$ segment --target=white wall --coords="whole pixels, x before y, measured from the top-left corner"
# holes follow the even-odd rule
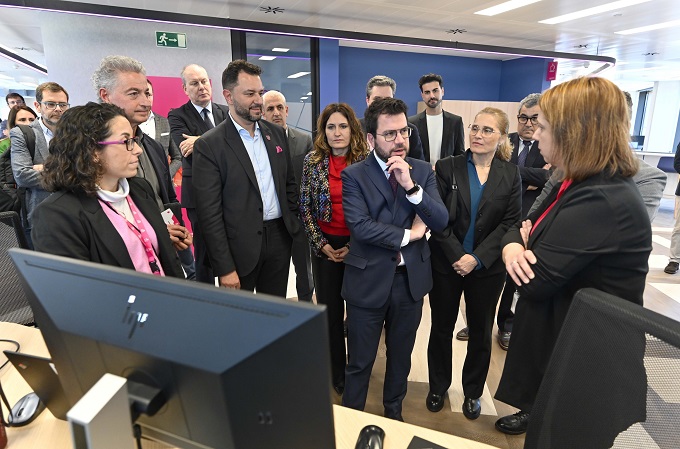
[[[676,143],[675,141],[676,129],[678,125],[678,116],[680,109],[680,81],[666,81],[662,82],[655,82],[653,91],[647,105],[644,129],[645,140],[644,149],[647,152],[675,153]]]
[[[77,105],[96,100],[96,96],[90,78],[102,58],[109,55],[126,55],[141,61],[149,76],[179,77],[182,68],[191,62],[204,66],[213,82],[215,102],[225,103],[221,93],[221,73],[232,59],[230,30],[113,18],[95,17],[64,13],[40,12],[36,19],[41,25],[49,80],[58,82],[69,92],[71,105]],[[187,33],[187,49],[157,47],[155,43],[155,31]]]

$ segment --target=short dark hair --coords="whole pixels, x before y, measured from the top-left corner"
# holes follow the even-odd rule
[[[222,88],[228,90],[232,90],[238,83],[238,76],[242,71],[250,75],[260,76],[262,72],[262,68],[245,60],[234,60],[228,64],[227,68],[223,71],[222,78]]]
[[[7,125],[7,129],[13,129],[16,125],[16,117],[19,111],[24,110],[32,113],[35,118],[37,118],[37,115],[33,109],[25,105],[21,106],[18,105],[11,108],[8,116]]]
[[[433,73],[429,73],[429,74],[424,75],[420,78],[418,82],[421,91],[422,93],[422,86],[427,83],[434,82],[438,82],[441,88],[443,85],[443,78],[439,75]]]
[[[43,97],[43,92],[46,90],[53,93],[63,92],[66,96],[68,102],[69,96],[66,90],[56,82],[46,82],[39,85],[36,89],[36,101],[41,104]]]
[[[20,99],[25,105],[25,100],[23,96],[17,93],[11,92],[6,95],[6,102],[9,106],[9,100],[12,99]]]
[[[395,115],[404,114],[407,118],[407,105],[402,100],[394,98],[380,98],[372,102],[367,108],[364,114],[364,120],[366,128],[366,132],[376,136],[378,119],[380,115]]]
[[[49,155],[45,163],[42,175],[42,183],[44,188],[49,191],[67,191],[95,196],[97,191],[96,184],[99,179],[104,173],[104,167],[97,156],[104,146],[97,143],[105,140],[111,135],[110,122],[118,116],[126,117],[124,111],[113,104],[89,102],[85,105],[73,107],[65,111],[59,122],[49,146]]]

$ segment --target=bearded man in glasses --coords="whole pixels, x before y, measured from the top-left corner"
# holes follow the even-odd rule
[[[69,96],[65,89],[57,83],[47,82],[36,87],[36,100],[34,104],[35,109],[40,115],[40,119],[34,121],[30,126],[33,136],[26,134],[23,129],[16,127],[10,131],[11,147],[12,154],[11,159],[12,171],[17,187],[25,188],[25,198],[22,202],[21,216],[29,247],[33,248],[30,236],[33,212],[37,206],[51,194],[41,187],[43,164],[48,155],[49,143],[59,120],[64,112],[69,108]]]

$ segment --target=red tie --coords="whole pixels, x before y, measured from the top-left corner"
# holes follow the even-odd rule
[[[394,172],[392,172],[389,177],[388,180],[393,192],[394,196],[396,197],[397,190],[398,184]]]

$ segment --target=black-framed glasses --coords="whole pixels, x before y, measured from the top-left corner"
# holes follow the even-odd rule
[[[530,121],[532,125],[536,125],[538,122],[538,115],[534,115],[530,117],[523,114],[517,116],[518,121],[522,124],[526,124],[529,120]]]
[[[45,106],[45,109],[49,110],[53,110],[57,107],[59,107],[62,111],[68,109],[70,106],[70,104],[65,102],[60,102],[45,101],[40,103]]]
[[[484,137],[489,137],[496,133],[497,131],[492,128],[488,127],[481,127],[477,125],[473,125],[471,124],[467,126],[470,131],[470,135],[474,136],[477,135],[481,130],[481,135]]]
[[[141,138],[136,136],[131,138],[123,140],[117,141],[108,141],[96,142],[100,145],[104,145],[125,144],[126,146],[126,150],[129,151],[133,151],[135,143],[141,146]]]
[[[407,127],[399,130],[395,130],[387,131],[383,133],[378,135],[382,136],[386,142],[390,142],[395,140],[397,136],[397,133],[399,133],[403,139],[408,139],[411,135],[411,128],[407,126]]]

